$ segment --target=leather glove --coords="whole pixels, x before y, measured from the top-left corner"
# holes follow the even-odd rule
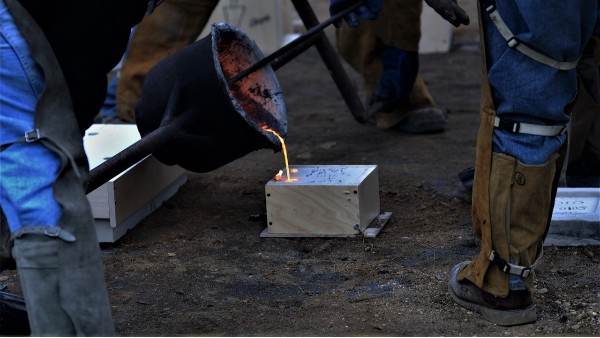
[[[363,5],[359,6],[356,10],[354,10],[347,15],[343,18],[350,27],[358,27],[361,20],[374,20],[377,16],[383,5],[383,0],[366,0]],[[329,8],[330,16],[333,16],[354,3],[356,3],[352,1],[348,0],[330,0],[330,6]],[[334,22],[334,26],[340,28],[340,21]]]
[[[470,22],[469,18],[467,14],[462,8],[457,5],[457,0],[425,0],[426,3],[437,12],[437,13],[456,27],[460,26],[460,24],[468,25]]]

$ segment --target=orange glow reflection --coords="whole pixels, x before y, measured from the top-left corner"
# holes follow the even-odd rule
[[[267,126],[263,126],[262,129],[268,132],[270,132],[274,134],[280,141],[282,145],[282,149],[284,154],[285,166],[286,168],[287,178],[286,182],[292,182],[299,181],[299,179],[297,178],[291,178],[290,173],[290,169],[289,168],[287,152],[284,140],[277,132],[273,130],[268,128]],[[275,176],[275,180],[278,181],[282,180],[282,173],[281,171]],[[299,171],[296,169],[292,169],[291,171],[296,173]]]

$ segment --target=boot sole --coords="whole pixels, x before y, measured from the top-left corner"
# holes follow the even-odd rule
[[[452,287],[449,282],[448,290],[453,300],[460,305],[468,309],[478,313],[485,319],[500,326],[510,326],[526,324],[537,321],[536,306],[534,305],[521,309],[515,310],[499,310],[493,309],[474,303],[466,301],[456,296]]]

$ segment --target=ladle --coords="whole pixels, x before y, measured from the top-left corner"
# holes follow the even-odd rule
[[[194,115],[185,114],[172,118],[169,110],[177,103],[177,90],[173,90],[166,106],[162,124],[156,129],[144,136],[138,141],[108,159],[90,171],[87,189],[88,193],[93,191],[112,178],[130,167],[155,151],[160,147],[179,135],[184,134],[195,121]],[[274,70],[278,69],[310,47],[319,36],[322,30],[345,16],[363,4],[367,0],[359,0],[318,25],[313,27],[299,37],[235,75],[227,80],[227,84],[231,85],[245,78],[260,69],[268,65]]]

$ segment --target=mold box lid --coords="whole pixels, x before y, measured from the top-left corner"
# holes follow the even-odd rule
[[[284,180],[278,181],[272,179],[266,184],[271,185],[289,185],[302,186],[306,185],[323,186],[354,185],[358,185],[369,175],[377,169],[377,165],[291,165],[290,170],[295,169],[299,172],[291,174],[291,178],[299,178],[299,181],[292,182],[288,182]],[[286,169],[282,168],[283,176],[286,177]]]

